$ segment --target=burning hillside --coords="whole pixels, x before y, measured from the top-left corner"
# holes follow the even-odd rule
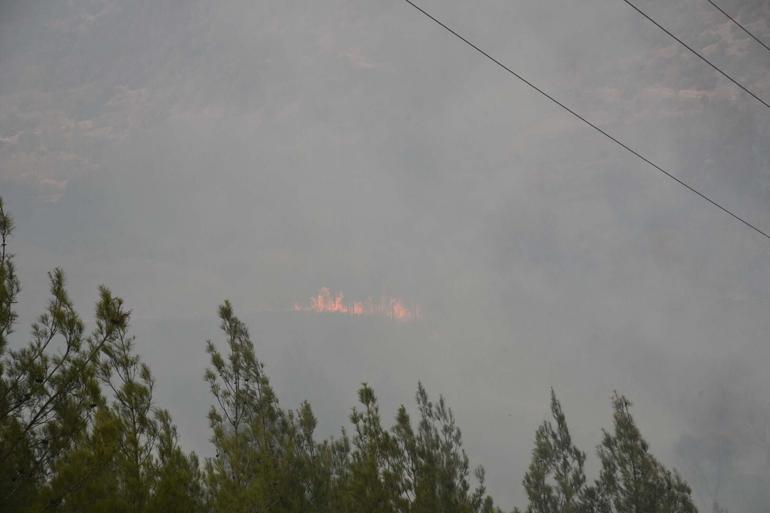
[[[306,305],[295,303],[293,310],[297,312],[310,312],[336,314],[356,316],[375,316],[387,318],[399,321],[411,321],[421,318],[420,307],[408,308],[401,299],[384,296],[377,300],[370,297],[362,301],[345,302],[342,292],[334,294],[324,286],[316,295],[311,297]]]

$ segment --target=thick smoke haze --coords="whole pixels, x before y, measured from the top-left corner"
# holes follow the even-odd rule
[[[138,348],[157,376],[157,402],[171,410],[186,447],[210,457],[204,341],[219,338],[215,306],[228,297],[249,327],[283,404],[291,407],[308,398],[318,414],[321,435],[337,434],[363,380],[373,385],[389,422],[399,403],[412,404],[418,380],[453,406],[472,462],[486,467],[490,492],[505,509],[524,503],[522,480],[537,424],[546,416],[550,386],[559,394],[576,439],[595,464],[594,448],[611,419],[610,396],[614,389],[634,400],[634,413],[654,452],[688,479],[704,511],[716,499],[735,513],[770,511],[770,431],[761,432],[769,414],[770,242],[625,152],[491,64],[399,0],[256,1],[148,0],[0,0],[0,193],[18,222],[13,248],[22,277],[21,326],[28,325],[46,304],[46,271],[61,265],[80,311],[91,313],[98,285],[106,284],[131,307]],[[658,163],[765,230],[770,230],[770,112],[618,0],[483,0],[422,0],[422,5],[504,62]],[[641,7],[765,99],[770,99],[770,55],[704,0],[640,0]],[[397,297],[421,308],[421,319],[408,323],[290,311],[325,286],[350,298]],[[770,1],[724,0],[720,4],[770,42]]]

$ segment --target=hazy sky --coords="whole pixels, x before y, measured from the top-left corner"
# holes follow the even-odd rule
[[[748,412],[769,411],[770,243],[584,126],[438,28],[401,0],[264,1],[260,0],[0,0],[0,193],[18,222],[13,248],[22,274],[21,319],[27,325],[46,303],[46,270],[62,265],[78,307],[90,318],[98,284],[107,284],[132,308],[139,348],[157,376],[156,399],[173,412],[186,446],[209,456],[204,341],[217,335],[216,305],[229,297],[250,329],[285,407],[310,399],[320,418],[321,435],[336,434],[363,380],[375,386],[388,424],[399,402],[411,403],[418,379],[453,405],[473,464],[485,465],[492,495],[507,508],[525,502],[521,483],[536,428],[547,412],[549,388],[555,386],[577,440],[593,462],[601,427],[610,426],[610,395],[615,389],[631,397],[639,424],[659,458],[681,469],[704,505],[717,497],[736,513],[769,511],[770,436],[744,430]],[[516,70],[696,187],[763,228],[770,231],[770,113],[619,0],[420,0],[425,7]],[[642,8],[764,98],[770,100],[770,54],[703,0],[637,0]],[[354,298],[395,296],[421,306],[423,318],[415,323],[284,312],[325,286]],[[770,43],[770,0],[721,0],[720,4]],[[725,467],[717,480],[714,457]]]

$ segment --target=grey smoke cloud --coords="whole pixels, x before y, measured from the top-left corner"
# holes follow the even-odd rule
[[[411,400],[419,378],[454,407],[473,463],[485,465],[491,493],[507,508],[524,501],[520,484],[536,426],[547,413],[548,387],[555,386],[579,443],[590,455],[610,417],[609,397],[614,388],[631,396],[641,427],[662,459],[679,467],[706,506],[714,488],[696,473],[722,420],[705,414],[727,388],[738,413],[765,401],[769,291],[767,242],[595,134],[396,1],[245,2],[78,0],[74,2],[0,2],[0,191],[17,219],[16,251],[23,278],[22,317],[28,323],[45,302],[45,270],[63,265],[79,308],[89,313],[98,283],[108,284],[134,311],[138,344],[157,376],[158,403],[171,408],[187,447],[208,455],[203,342],[216,335],[215,305],[229,297],[249,325],[285,406],[310,398],[324,434],[336,434],[362,380],[374,384],[386,413]],[[421,3],[511,66],[694,185],[763,227],[770,228],[770,115],[619,1],[425,1]],[[647,11],[765,97],[770,97],[770,59],[704,1],[644,2]],[[422,305],[423,321],[400,326],[374,320],[295,315],[264,310],[290,308],[326,285],[351,297],[394,296]],[[726,465],[721,499],[733,512],[760,511],[763,471],[736,449],[739,471]],[[770,39],[769,2],[725,0],[722,5]],[[735,362],[741,373],[721,372],[727,362]],[[738,427],[726,426],[732,437],[743,437]],[[752,489],[735,492],[738,481]]]

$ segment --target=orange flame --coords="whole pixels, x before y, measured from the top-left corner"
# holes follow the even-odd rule
[[[410,321],[422,318],[419,307],[412,309],[405,306],[403,301],[397,298],[383,297],[378,301],[369,298],[363,301],[355,301],[351,303],[346,303],[342,292],[334,294],[324,286],[315,296],[311,297],[309,305],[304,306],[296,302],[293,307],[294,312],[336,313],[357,316],[377,316],[384,317],[399,321]]]

